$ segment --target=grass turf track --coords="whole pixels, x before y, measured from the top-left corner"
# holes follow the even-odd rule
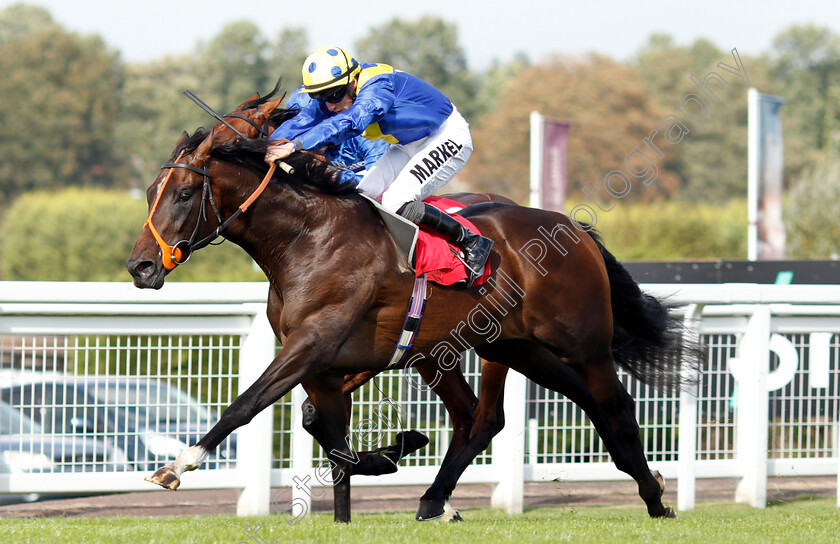
[[[254,517],[217,516],[183,517],[32,518],[0,520],[0,543],[27,544],[31,543],[176,544],[184,543],[263,544],[248,535],[244,526],[263,524],[259,534],[264,542],[337,544],[342,543],[421,543],[494,544],[498,542],[535,544],[544,542],[603,543],[677,542],[681,544],[764,543],[768,542],[821,544],[840,541],[840,512],[832,499],[804,499],[772,506],[762,510],[727,504],[700,505],[695,511],[680,513],[680,520],[655,520],[647,517],[642,506],[534,508],[521,515],[508,515],[487,509],[464,510],[465,523],[417,523],[408,512],[381,514],[355,514],[350,525],[334,524],[331,514],[311,514],[294,526],[288,525],[289,515]]]

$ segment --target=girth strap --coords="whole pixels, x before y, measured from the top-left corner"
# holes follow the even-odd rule
[[[412,297],[409,302],[409,308],[399,340],[386,369],[390,369],[399,364],[411,348],[419,328],[424,313],[426,301],[425,299],[427,279],[425,273],[420,276],[416,277]]]

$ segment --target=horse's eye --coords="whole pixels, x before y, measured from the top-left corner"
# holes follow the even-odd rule
[[[183,203],[187,202],[191,199],[192,193],[191,191],[181,191],[179,195],[179,202]]]

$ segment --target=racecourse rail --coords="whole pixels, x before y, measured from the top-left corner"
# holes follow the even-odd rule
[[[766,505],[767,476],[838,475],[838,416],[840,400],[840,285],[678,284],[646,284],[645,291],[685,305],[680,311],[692,334],[698,335],[705,349],[699,377],[672,394],[655,390],[620,373],[633,398],[648,462],[678,489],[678,510],[694,508],[696,478],[739,478],[735,500],[760,508]],[[165,383],[178,388],[217,414],[256,378],[279,348],[265,316],[266,283],[167,283],[161,291],[138,290],[128,283],[58,282],[0,282],[0,387],[59,380],[83,382],[95,376],[117,381]],[[492,504],[511,512],[522,512],[524,482],[553,481],[630,480],[613,465],[587,418],[574,404],[511,371],[505,390],[506,427],[463,475],[461,483],[493,483]],[[239,489],[239,515],[264,514],[295,502],[304,509],[326,483],[324,454],[301,427],[299,406],[306,396],[300,386],[236,433],[235,449],[229,441],[214,453],[213,467],[183,474],[182,489]],[[431,444],[404,461],[397,473],[378,477],[355,477],[352,485],[431,485],[447,446],[451,427],[447,412],[415,372],[389,371],[355,393],[351,431],[354,449],[365,450],[387,445],[399,429],[417,429],[429,436]],[[87,467],[78,455],[51,461],[32,451],[10,456],[12,474],[0,474],[0,494],[163,491],[144,481],[146,469],[99,471],[108,459]],[[90,437],[112,445],[154,434],[154,449],[161,465],[183,445],[177,426],[158,426],[144,435],[117,436],[131,431],[93,426]],[[15,407],[30,418],[81,409],[67,404],[52,406],[46,397]],[[187,413],[183,400],[157,398],[154,414]],[[477,392],[480,373],[477,358],[469,353],[463,363],[465,375]],[[139,408],[123,398],[120,413],[139,414]],[[289,488],[285,494],[272,492],[272,488]]]

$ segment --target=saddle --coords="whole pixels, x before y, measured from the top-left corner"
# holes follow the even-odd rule
[[[446,286],[456,284],[467,279],[468,274],[460,257],[460,250],[434,231],[427,230],[388,210],[375,200],[366,196],[361,195],[371,202],[382,218],[395,243],[408,264],[417,277],[426,274],[429,281]],[[430,196],[425,201],[446,213],[475,233],[481,234],[474,224],[457,213],[467,207],[462,204],[442,197]],[[488,260],[484,273],[474,282],[475,286],[484,283],[490,274],[491,268]]]

